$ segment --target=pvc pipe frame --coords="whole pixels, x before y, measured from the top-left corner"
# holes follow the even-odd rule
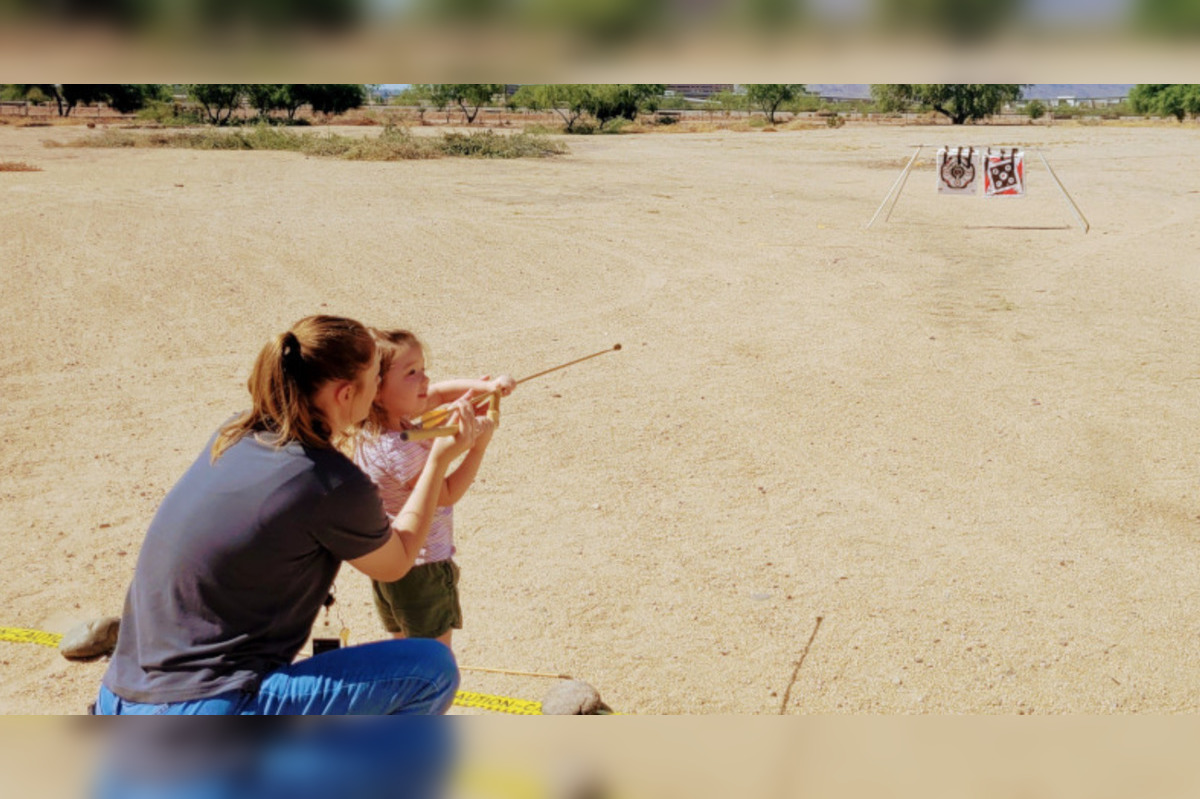
[[[884,219],[885,224],[889,219],[906,184],[907,178],[917,157],[924,148],[929,145],[915,145],[917,149],[904,168],[901,174],[892,185],[874,215],[866,226],[869,230],[891,198],[892,202]],[[1036,149],[1024,148],[1028,152],[1035,152],[1044,165],[1067,202],[1070,206],[1078,222],[1085,233],[1090,232],[1090,225],[1069,193],[1041,151]],[[979,147],[974,149],[983,150],[987,148]]]
[[[1074,212],[1076,217],[1086,233],[1090,230],[1090,225],[1084,217],[1082,213],[1042,153],[1039,149],[1036,152]]]
[[[893,192],[897,193],[892,204],[893,209],[898,201],[900,194],[903,190],[902,182],[906,183],[906,179],[912,167],[925,145],[917,145],[917,149],[904,168],[901,174],[892,185],[889,189],[884,199],[870,221],[866,224],[866,229],[870,229],[878,217],[884,206],[892,196]],[[885,222],[890,218],[891,210],[890,208]],[[897,186],[901,186],[898,192]]]

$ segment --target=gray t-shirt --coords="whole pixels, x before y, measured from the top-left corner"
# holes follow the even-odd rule
[[[165,498],[147,532],[124,607],[117,648],[103,682],[114,694],[129,701],[157,704],[203,698],[233,690],[255,690],[262,676],[291,662],[305,641],[343,561],[369,554],[390,539],[390,526],[375,485],[348,459],[333,449],[308,449],[295,442],[279,449],[248,436],[226,450],[214,465],[207,448]]]

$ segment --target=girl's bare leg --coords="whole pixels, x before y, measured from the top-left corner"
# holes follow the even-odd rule
[[[452,629],[435,638],[449,648],[453,648],[451,643],[453,630]],[[391,634],[393,638],[399,640],[407,638],[408,636],[401,632]]]

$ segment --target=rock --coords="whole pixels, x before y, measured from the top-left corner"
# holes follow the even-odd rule
[[[588,683],[576,680],[558,682],[546,695],[542,702],[542,715],[606,715],[612,713],[612,709],[604,703],[596,689]]]
[[[70,659],[84,659],[111,654],[115,648],[119,631],[120,617],[108,616],[80,623],[67,632],[60,641],[59,650],[64,657]]]

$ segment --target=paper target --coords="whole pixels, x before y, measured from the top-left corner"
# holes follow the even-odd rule
[[[984,182],[984,197],[1015,197],[1024,196],[1025,191],[1024,180],[1024,153],[1018,149],[1002,149],[995,151],[988,149],[985,159]]]
[[[938,193],[957,195],[973,195],[977,193],[977,170],[976,166],[978,154],[973,148],[952,148],[946,147],[938,151]]]

